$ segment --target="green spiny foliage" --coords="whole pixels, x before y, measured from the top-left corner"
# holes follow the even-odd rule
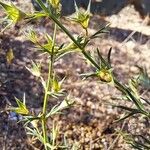
[[[99,38],[103,33],[107,33],[107,29],[108,25],[100,29],[92,35],[89,35],[88,31],[88,27],[90,19],[90,9],[91,1],[89,1],[89,5],[86,11],[81,10],[80,11],[75,2],[76,14],[69,20],[79,23],[84,30],[86,30],[86,34],[78,37],[74,37],[70,31],[61,23],[60,18],[61,5],[59,0],[47,0],[46,4],[41,1],[43,0],[36,0],[42,10],[31,14],[23,12],[14,5],[9,3],[9,5],[1,1],[0,0],[0,4],[4,9],[7,15],[7,19],[11,20],[11,23],[16,24],[18,21],[23,20],[29,22],[33,19],[38,19],[43,17],[47,17],[54,22],[54,27],[53,38],[48,34],[44,35],[46,42],[45,44],[41,43],[38,38],[37,34],[34,30],[30,30],[27,36],[34,44],[36,49],[41,51],[42,53],[46,53],[49,59],[49,64],[48,79],[46,80],[42,77],[41,70],[41,64],[35,63],[32,60],[32,68],[27,68],[28,71],[38,78],[43,86],[44,93],[43,104],[43,108],[41,112],[37,115],[32,115],[24,103],[17,99],[16,100],[18,107],[13,107],[9,109],[24,116],[24,120],[26,123],[26,128],[29,134],[37,138],[44,146],[46,150],[53,149],[66,148],[66,146],[57,143],[57,139],[59,131],[59,128],[55,122],[51,130],[51,134],[49,134],[46,124],[48,118],[52,117],[57,114],[61,113],[62,110],[70,107],[74,102],[67,96],[62,102],[55,106],[50,110],[47,109],[48,100],[52,97],[59,99],[62,95],[66,95],[62,87],[63,82],[65,78],[59,81],[55,72],[54,64],[58,59],[66,54],[74,52],[82,54],[86,61],[90,62],[95,71],[91,73],[86,73],[82,75],[86,78],[96,77],[98,81],[105,83],[110,84],[116,88],[121,92],[123,97],[127,97],[125,99],[133,103],[133,107],[113,105],[125,111],[126,115],[118,120],[119,121],[126,119],[136,114],[140,114],[150,119],[150,112],[143,103],[143,100],[140,95],[138,91],[138,87],[139,81],[145,83],[145,79],[149,84],[149,79],[145,71],[140,68],[141,74],[138,79],[131,79],[128,85],[122,84],[116,77],[113,71],[110,58],[112,49],[110,48],[107,58],[104,58],[101,54],[98,48],[95,50],[98,56],[98,60],[92,56],[89,52],[86,51],[86,47],[90,41],[96,38]],[[56,34],[58,27],[70,38],[71,42],[66,45],[62,43],[60,45],[56,43]],[[141,149],[149,147],[149,139],[144,138],[145,143],[140,143],[132,139],[130,143],[133,147]],[[42,129],[38,128],[37,123],[41,125]],[[150,104],[147,99],[145,101],[149,106]],[[71,149],[76,149],[74,145]],[[32,128],[28,125],[33,124]]]

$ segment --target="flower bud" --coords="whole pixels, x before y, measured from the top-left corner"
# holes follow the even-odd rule
[[[108,83],[113,81],[113,78],[110,70],[103,69],[99,71],[97,75],[100,79],[101,81],[106,82]]]
[[[58,9],[59,8],[60,0],[50,0],[50,4],[51,4],[53,8]]]

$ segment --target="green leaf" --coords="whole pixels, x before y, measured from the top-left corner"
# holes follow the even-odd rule
[[[90,14],[91,4],[91,0],[89,0],[88,6],[86,11],[88,11],[86,12]]]
[[[30,129],[32,128],[26,127],[27,133],[29,135],[31,135],[38,138],[39,141],[44,144],[44,139],[41,133],[38,129],[39,128]]]
[[[63,100],[59,105],[55,105],[51,110],[46,116],[46,118],[47,118],[53,115],[60,113],[61,110],[62,112],[62,110],[67,108],[71,106],[69,105],[71,105],[75,102],[71,100],[70,100],[67,98]]]
[[[99,38],[102,33],[109,33],[107,29],[108,28],[110,24],[107,24],[107,25],[99,29],[99,30],[89,37],[91,39]]]
[[[72,41],[71,43],[70,43],[66,46],[61,48],[59,51],[60,52],[64,52],[65,54],[65,52],[74,50],[79,49]]]
[[[137,99],[141,99],[140,98],[137,88],[138,88],[138,81],[135,79],[130,79],[129,82],[129,86],[131,90],[131,91]]]
[[[55,122],[53,122],[52,133],[51,135],[52,139],[52,145],[55,146],[56,145],[56,141],[59,134],[59,129],[58,125],[55,124]]]
[[[1,1],[0,0],[0,5],[4,8],[7,14],[7,17],[15,23],[15,24],[19,21],[23,19],[27,16],[25,13],[20,10],[12,3],[9,5],[5,3],[4,3]]]
[[[49,16],[45,13],[43,12],[35,12],[32,14],[28,14],[28,15],[25,19],[29,20],[30,22],[32,20],[41,18]]]
[[[63,56],[70,53],[77,52],[81,52],[81,51],[78,47],[74,42],[70,42],[69,44],[65,46],[63,45],[64,46],[61,45],[58,49],[56,57],[57,60]],[[77,42],[81,45],[83,45],[83,37],[78,36],[77,38]]]
[[[62,96],[62,94],[65,94],[63,93],[64,89],[62,89],[62,85],[65,79],[65,77],[60,81],[59,82],[56,76],[56,75],[54,75],[52,81],[52,88],[50,94],[50,95],[58,97],[56,96]]]
[[[96,77],[97,75],[97,73],[93,72],[90,73],[80,74],[81,77],[83,77],[83,79],[86,79],[90,77]]]
[[[40,114],[37,116],[27,116],[29,115],[24,116],[22,120],[20,121],[25,122],[24,124],[25,128],[28,124],[32,124],[33,127],[37,127],[38,122],[41,118],[42,115]]]
[[[101,67],[99,68],[104,69],[110,69],[110,65],[108,63],[102,56],[100,53],[99,49],[97,47],[97,54],[101,62],[100,66],[101,64]]]
[[[46,49],[47,51],[51,52],[53,47],[53,41],[51,37],[51,35],[50,37],[47,33],[45,37],[45,38],[47,41],[47,43],[43,45],[42,44],[42,48]]]
[[[46,82],[41,76],[41,82],[43,86],[43,87],[46,91]]]
[[[120,105],[114,105],[114,106],[125,110],[128,111],[136,113],[140,113],[140,110],[128,107]]]
[[[38,42],[34,44],[36,44],[36,48],[42,52],[45,53],[49,53],[47,54],[52,55],[52,53],[55,54],[59,53],[58,52],[59,47],[55,45],[53,45],[53,41],[50,35],[46,34],[45,36],[46,42],[47,40],[46,44],[41,44]]]
[[[10,108],[10,110],[15,112],[19,114],[26,115],[30,114],[29,113],[29,111],[26,106],[25,103],[21,102],[19,99],[15,98],[15,99],[17,103],[18,107],[14,107]]]
[[[122,121],[138,113],[136,112],[132,112],[119,119],[114,122],[116,123]]]
[[[144,111],[140,109],[137,109],[124,106],[118,105],[112,105],[119,108],[130,112],[134,114],[138,114],[138,113],[148,116],[148,112]]]
[[[27,38],[32,42],[35,44],[38,44],[38,37],[34,30],[30,29],[28,33],[26,33]]]
[[[56,78],[56,76],[54,76],[52,84],[52,90],[57,93],[61,90],[61,85]]]
[[[143,138],[143,136],[135,135],[133,135],[131,141],[128,143],[132,145],[132,147],[133,147],[140,150],[149,150],[150,148],[150,144],[146,142],[147,140],[146,138]],[[140,140],[140,138],[141,136],[142,138],[142,140]],[[146,141],[144,140],[146,139]],[[127,140],[127,142],[128,142],[128,141]]]
[[[30,68],[26,67],[26,69],[34,75],[34,76],[39,77],[41,76],[41,64],[35,63],[32,61],[31,60],[32,64],[32,68]]]
[[[111,60],[110,56],[111,58],[112,47],[111,47],[108,52],[107,60],[108,62],[109,67],[111,68]]]
[[[126,90],[126,97],[136,105],[139,110],[144,111],[144,106],[141,101],[141,100],[136,98],[133,93],[131,93],[129,88],[124,89]]]

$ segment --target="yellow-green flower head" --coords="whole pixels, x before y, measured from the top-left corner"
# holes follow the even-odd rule
[[[89,24],[90,17],[90,13],[86,11],[85,12],[82,10],[78,10],[80,11],[76,12],[76,14],[74,18],[72,18],[72,20],[79,23],[80,25],[81,23],[81,26],[85,29],[87,29]]]
[[[75,1],[75,10],[76,8],[75,16],[72,18],[71,19],[76,22],[80,24],[86,31],[88,27],[91,14],[90,11],[91,4],[91,0],[89,0],[89,4],[88,5],[87,10],[81,9],[79,9]]]
[[[103,69],[99,71],[97,75],[100,79],[101,81],[109,83],[113,81],[113,78],[110,70],[104,69]]]
[[[56,9],[59,8],[60,0],[50,0],[50,3],[53,7],[54,8]]]

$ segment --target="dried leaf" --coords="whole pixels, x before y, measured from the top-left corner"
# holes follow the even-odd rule
[[[8,64],[11,64],[13,59],[14,59],[14,54],[12,49],[10,49],[6,54],[6,59]]]

